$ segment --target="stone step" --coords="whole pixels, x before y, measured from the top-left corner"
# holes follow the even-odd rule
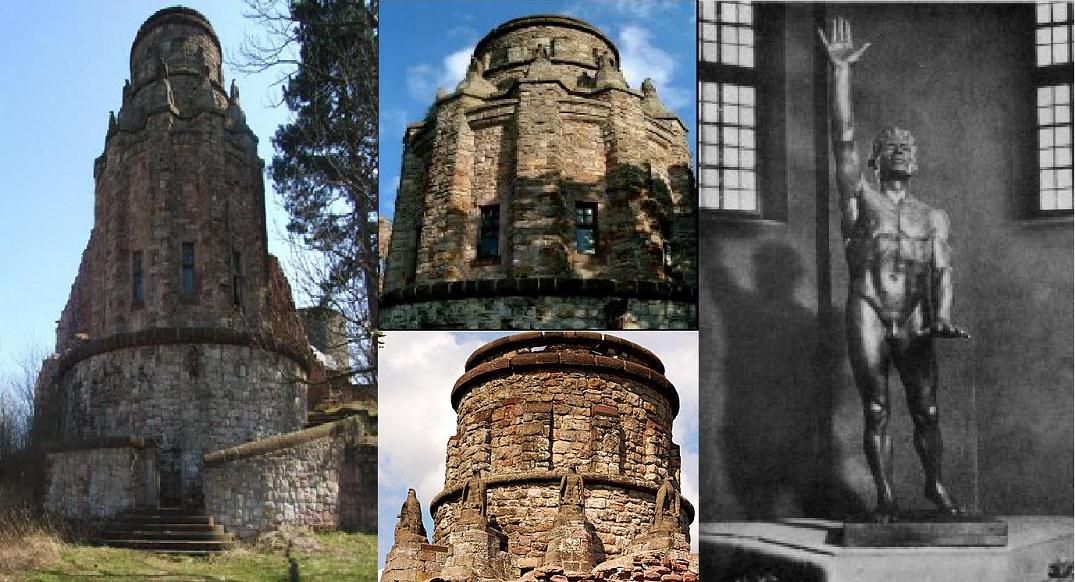
[[[95,544],[118,548],[145,550],[170,553],[207,553],[227,551],[234,548],[235,544],[233,541],[203,540],[162,540],[140,539],[113,539],[104,538],[95,540]]]
[[[132,531],[141,529],[158,531],[162,530],[173,531],[183,531],[198,532],[209,531],[223,533],[223,526],[216,524],[194,523],[176,523],[132,521],[128,522],[120,521],[114,521],[107,524],[108,529],[116,531]]]
[[[123,514],[116,517],[113,521],[121,523],[190,524],[195,524],[214,525],[214,520],[213,516],[207,515],[186,515],[178,514],[168,515],[146,514]]]
[[[233,541],[232,535],[223,531],[223,529],[204,531],[157,529],[131,529],[127,530],[111,528],[101,531],[98,537],[102,539],[129,539],[162,540],[207,541]]]

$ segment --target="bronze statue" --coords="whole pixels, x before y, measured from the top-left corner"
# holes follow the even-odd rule
[[[966,332],[951,323],[952,289],[948,217],[943,211],[932,208],[907,193],[908,180],[917,173],[915,138],[907,131],[893,127],[885,128],[874,141],[869,166],[877,171],[880,185],[876,188],[863,177],[855,149],[851,96],[851,67],[871,44],[854,49],[849,22],[839,17],[832,24],[830,40],[818,31],[833,67],[832,136],[842,217],[841,225],[850,279],[846,318],[849,357],[864,409],[864,448],[876,488],[878,501],[875,516],[880,522],[893,519],[898,509],[892,491],[892,448],[887,426],[891,414],[887,372],[894,365],[904,386],[914,426],[914,443],[925,474],[924,494],[945,514],[958,514],[961,510],[942,482],[942,444],[936,396],[938,382],[933,338],[970,338]]]

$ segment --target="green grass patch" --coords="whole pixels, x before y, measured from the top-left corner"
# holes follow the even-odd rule
[[[330,532],[311,536],[319,548],[306,550],[292,549],[289,557],[282,551],[259,551],[246,547],[207,557],[172,556],[139,551],[71,545],[62,545],[57,560],[27,573],[26,580],[37,582],[80,580],[125,581],[129,580],[194,581],[272,581],[289,582],[292,560],[296,565],[298,580],[306,581],[353,580],[364,582],[376,582],[376,535]]]

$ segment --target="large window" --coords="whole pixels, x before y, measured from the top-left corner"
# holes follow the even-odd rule
[[[741,1],[698,0],[698,149],[699,207],[737,218],[762,218],[780,220],[786,219],[785,148],[783,123],[765,127],[766,119],[783,119],[783,71],[784,65],[783,28],[785,5],[776,2],[756,3]]]
[[[1035,8],[1036,101],[1038,144],[1039,184],[1036,208],[1040,215],[1071,214],[1073,208],[1072,177],[1072,5],[1068,2],[1038,2]]]

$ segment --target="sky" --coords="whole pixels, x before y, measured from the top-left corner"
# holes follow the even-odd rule
[[[386,332],[379,355],[379,416],[378,527],[378,569],[383,568],[385,556],[391,547],[396,519],[409,488],[414,488],[421,503],[427,532],[432,536],[433,524],[429,514],[429,502],[443,488],[447,441],[455,432],[456,416],[449,399],[452,386],[463,373],[465,360],[478,347],[505,333],[419,331],[415,332]],[[698,348],[696,332],[616,331],[615,335],[642,345],[656,354],[665,365],[666,375],[676,388],[681,400],[681,409],[673,425],[673,440],[682,447],[682,494],[698,507]],[[698,521],[691,525],[693,551],[698,552]]]
[[[0,21],[9,23],[0,39],[0,109],[0,252],[0,378],[14,370],[30,345],[38,345],[51,353],[55,343],[55,326],[66,301],[93,224],[94,185],[93,162],[103,151],[109,111],[120,109],[122,84],[129,76],[129,51],[139,26],[155,11],[176,2],[147,2],[143,0],[72,1],[50,0],[3,0],[0,4]],[[224,64],[225,86],[237,79],[247,120],[259,139],[259,153],[263,160],[271,160],[271,138],[277,126],[289,118],[287,108],[270,106],[280,93],[274,82],[284,73],[281,69],[247,77]],[[240,0],[183,0],[182,4],[205,14],[219,36],[226,57],[236,52],[245,35],[258,33],[257,24],[244,18],[245,5]],[[290,252],[280,235],[287,221],[268,183],[266,188],[270,250],[286,263]]]
[[[384,0],[381,5],[380,92],[380,212],[382,217],[392,218],[402,159],[402,139],[406,125],[420,120],[433,102],[438,85],[452,91],[464,75],[475,44],[488,32],[508,19],[541,13],[563,14],[585,20],[603,31],[618,47],[626,79],[632,88],[638,89],[645,78],[652,78],[663,103],[679,116],[690,131],[688,142],[693,155],[695,144],[695,0],[567,0],[494,2],[489,0],[453,1]]]

